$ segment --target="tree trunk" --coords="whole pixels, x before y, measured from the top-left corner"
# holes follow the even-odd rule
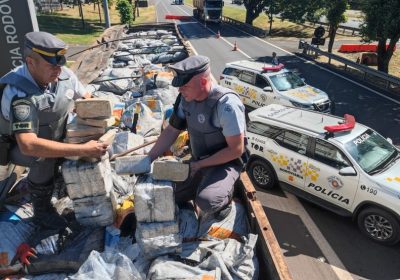
[[[393,48],[391,48],[389,47],[386,51],[386,38],[385,38],[378,41],[377,51],[378,59],[378,70],[383,72],[388,73],[389,67],[389,62],[391,57],[393,53]]]
[[[329,35],[328,52],[331,53],[332,53],[333,46],[336,34],[337,28],[337,26],[330,25],[329,31]]]
[[[267,34],[271,35],[272,31],[273,16],[272,11],[269,15],[269,33]]]
[[[249,9],[247,10],[246,11],[246,16],[245,23],[252,25],[253,25],[253,21],[256,17],[253,11],[254,10]]]

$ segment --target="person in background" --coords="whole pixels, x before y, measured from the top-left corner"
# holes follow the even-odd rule
[[[279,65],[279,62],[276,52],[274,52],[272,53],[272,57],[271,64],[274,65]]]
[[[7,138],[11,147],[7,153],[12,163],[30,168],[27,179],[29,185],[34,213],[34,222],[46,228],[55,229],[65,227],[65,220],[59,216],[50,201],[54,187],[53,180],[59,163],[58,158],[70,156],[100,157],[106,153],[107,145],[93,140],[83,144],[72,144],[62,143],[68,114],[73,108],[75,99],[91,97],[73,72],[64,66],[66,62],[65,54],[67,49],[66,44],[51,34],[44,32],[30,32],[25,35],[24,56],[24,63],[0,78],[1,107],[1,136]]]
[[[175,75],[171,85],[179,88],[179,94],[174,105],[174,109],[169,121],[169,125],[162,132],[155,145],[148,154],[152,161],[164,153],[174,142],[182,130],[188,129],[192,159],[190,163],[190,176],[185,182],[176,184],[175,189],[176,203],[193,200],[199,217],[204,218],[212,215],[221,220],[230,212],[234,183],[239,177],[243,167],[242,157],[245,151],[245,108],[237,94],[230,89],[213,84],[211,77],[210,62],[208,57],[196,55],[170,66]]]

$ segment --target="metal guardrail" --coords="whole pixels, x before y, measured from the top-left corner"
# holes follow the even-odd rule
[[[259,37],[261,37],[263,38],[267,36],[267,32],[264,30],[260,28],[255,27],[249,24],[244,23],[240,21],[238,21],[228,17],[222,16],[222,21],[229,24],[236,26],[242,30]]]
[[[299,49],[303,49],[303,54],[316,57],[319,55],[322,55],[328,57],[328,64],[331,64],[331,61],[334,60],[344,64],[344,71],[347,71],[350,67],[362,73],[362,80],[369,82],[373,82],[374,85],[400,95],[400,78],[390,75],[380,71],[375,70],[347,59],[340,56],[323,51],[320,49],[309,44],[303,40],[299,40]]]
[[[342,30],[342,34],[344,34],[347,32],[345,31],[350,31],[352,36],[357,35],[359,35],[361,29],[359,28],[352,27],[343,25],[339,25],[338,28],[338,30]],[[317,21],[319,22],[311,23],[314,27],[317,24],[327,26],[329,26],[329,24],[325,22]]]

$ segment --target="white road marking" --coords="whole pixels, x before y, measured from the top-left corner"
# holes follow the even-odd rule
[[[300,216],[303,222],[306,226],[311,235],[318,246],[323,253],[325,257],[332,269],[339,279],[343,280],[348,279],[353,279],[352,275],[348,272],[346,268],[327,241],[316,225],[312,219],[305,210],[303,206],[295,196],[285,191],[285,194],[290,203],[296,210],[296,214]]]

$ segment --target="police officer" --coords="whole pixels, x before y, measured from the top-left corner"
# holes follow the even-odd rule
[[[189,134],[192,158],[190,165],[190,177],[182,184],[177,184],[175,191],[176,202],[181,202],[194,199],[197,213],[201,217],[207,217],[211,214],[222,219],[221,214],[225,216],[229,213],[229,207],[233,192],[233,185],[238,178],[243,167],[241,157],[245,150],[244,140],[245,128],[245,116],[244,107],[237,94],[231,90],[214,84],[211,79],[211,72],[208,57],[195,55],[169,67],[176,73],[171,85],[179,88],[180,93],[175,101],[174,110],[170,118],[169,124],[161,134],[155,145],[149,153],[150,158],[154,160],[171,146],[181,131],[187,129]]]
[[[72,72],[64,66],[66,62],[65,54],[67,47],[65,43],[49,33],[43,32],[30,32],[25,35],[24,64],[11,71],[0,79],[0,83],[3,89],[1,100],[1,134],[7,134],[11,142],[11,147],[9,154],[11,162],[23,166],[29,167],[29,172],[27,177],[30,188],[34,213],[34,222],[49,228],[59,228],[65,226],[65,220],[58,215],[50,202],[54,186],[53,180],[57,165],[57,158],[71,156],[101,157],[106,151],[108,145],[93,140],[83,144],[69,144],[60,142],[64,136],[66,120],[69,112],[73,109],[75,99],[90,96]]]

